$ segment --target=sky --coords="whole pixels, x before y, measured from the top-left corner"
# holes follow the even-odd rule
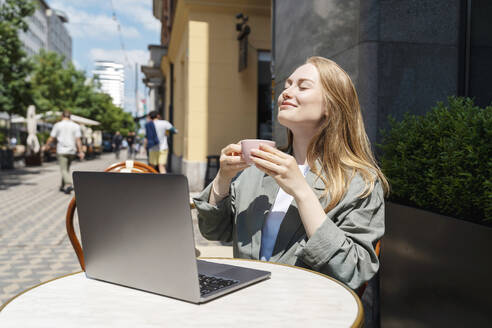
[[[140,65],[146,65],[150,59],[148,44],[160,44],[160,22],[152,15],[152,0],[45,0],[51,8],[62,10],[67,14],[69,21],[66,26],[72,38],[72,61],[78,69],[86,71],[88,76],[92,76],[93,65],[96,60],[111,60],[125,65],[125,110],[131,112],[135,111],[135,63],[139,64],[138,73],[139,81],[138,86],[140,99],[148,94],[142,81],[143,75],[140,70]],[[113,7],[116,19],[113,18]],[[120,26],[120,34],[118,30],[118,22]]]

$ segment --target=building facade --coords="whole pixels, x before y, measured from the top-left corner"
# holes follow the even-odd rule
[[[317,55],[333,59],[350,75],[357,89],[368,135],[373,144],[380,141],[380,130],[388,127],[388,115],[401,119],[405,113],[424,114],[439,101],[446,102],[448,96],[464,96],[473,97],[478,105],[487,107],[492,101],[492,87],[488,80],[492,72],[492,22],[489,18],[492,13],[492,2],[485,0],[385,1],[377,0],[311,0],[307,1],[285,0],[273,0],[274,11],[273,24],[275,31],[273,39],[276,95],[280,93],[285,80],[296,67],[304,63],[308,57]],[[285,142],[285,129],[274,121],[274,138],[279,142]]]
[[[71,62],[72,58],[72,40],[65,25],[68,21],[67,15],[61,11],[50,8],[46,2],[42,0],[34,1],[36,8],[34,14],[24,19],[28,25],[28,31],[19,31],[19,37],[28,56],[31,56],[39,53],[41,49],[54,52],[65,57],[65,63]]]
[[[49,8],[45,1],[35,1],[36,8],[33,15],[25,18],[25,22],[26,22],[28,26],[28,30],[26,32],[22,31],[19,32],[19,37],[28,56],[32,56],[40,52],[41,49],[48,49],[48,18],[46,12]]]
[[[165,105],[164,101],[165,97],[165,81],[160,67],[163,56],[167,55],[167,47],[156,45],[149,45],[148,49],[150,53],[150,59],[147,65],[141,66],[141,70],[144,75],[143,82],[147,86],[149,94],[148,112],[155,110],[160,113],[161,117],[165,117]]]
[[[65,59],[65,63],[70,62],[72,57],[72,40],[65,26],[65,23],[68,23],[68,19],[67,15],[63,12],[59,10],[53,9],[48,9],[46,13],[48,21],[48,29],[47,50],[63,55]]]
[[[113,104],[121,108],[124,108],[124,84],[125,80],[124,71],[124,65],[110,61],[105,61],[101,60],[95,62],[94,66],[94,70],[92,72],[93,76],[97,78],[101,84],[100,91],[105,93],[111,96]]]
[[[270,89],[271,9],[270,0],[217,0],[213,1],[201,0],[156,1],[154,3],[154,15],[162,21],[162,30],[161,40],[168,49],[161,62],[161,69],[165,83],[165,118],[174,124],[180,132],[172,137],[172,171],[187,175],[191,190],[201,190],[204,185],[207,162],[207,156],[218,155],[227,144],[236,143],[243,139],[262,137],[268,138],[269,134],[267,121],[271,121]],[[238,39],[241,32],[235,28],[244,21],[247,15],[246,24],[250,32],[245,38],[242,48]],[[241,58],[242,69],[238,66]]]

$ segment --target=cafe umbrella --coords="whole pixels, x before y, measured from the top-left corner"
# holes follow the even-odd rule
[[[30,156],[36,154],[40,151],[40,146],[39,141],[36,134],[37,130],[37,120],[35,110],[35,106],[31,105],[28,107],[26,120],[27,130],[28,134],[26,143],[27,147],[27,155]]]

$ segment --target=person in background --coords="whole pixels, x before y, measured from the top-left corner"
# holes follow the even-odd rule
[[[146,151],[146,155],[148,160],[148,164],[152,166],[154,166],[154,168],[158,170],[158,168],[154,165],[150,163],[150,149],[158,145],[159,145],[159,139],[158,139],[154,123],[149,114],[146,116],[145,131],[145,135],[144,142],[143,144]]]
[[[127,159],[134,159],[135,157],[135,139],[136,139],[134,131],[130,131],[127,136],[126,139],[128,146]]]
[[[168,146],[167,137],[169,133],[177,133],[177,131],[171,123],[165,120],[159,119],[159,115],[157,111],[151,111],[149,114],[150,120],[151,121],[147,123],[152,123],[155,129],[155,137],[151,131],[147,134],[147,146],[149,150],[149,162],[150,164],[158,167],[160,173],[166,173],[166,166],[168,154]],[[149,143],[152,136],[152,147]],[[149,131],[151,129],[149,124]]]
[[[120,155],[121,145],[122,147],[123,138],[119,131],[116,131],[115,135],[113,136],[112,143],[113,150],[115,153],[116,160],[117,159],[119,159]]]
[[[44,147],[44,150],[49,150],[51,142],[57,141],[57,157],[62,177],[62,183],[61,181],[60,191],[70,194],[73,189],[73,184],[70,172],[70,167],[72,162],[76,157],[77,153],[80,159],[85,158],[82,149],[81,135],[82,137],[80,126],[71,120],[70,117],[71,113],[66,110],[62,114],[62,120],[58,122],[54,125],[49,137]]]
[[[135,147],[135,158],[140,155],[142,154],[140,154],[142,147],[145,138],[142,139],[139,135],[136,135],[135,138],[134,149]]]

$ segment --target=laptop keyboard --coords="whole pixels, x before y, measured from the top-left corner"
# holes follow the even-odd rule
[[[203,274],[199,274],[200,292],[202,297],[210,293],[233,285],[238,283],[239,281],[220,278],[212,276],[208,276]]]

